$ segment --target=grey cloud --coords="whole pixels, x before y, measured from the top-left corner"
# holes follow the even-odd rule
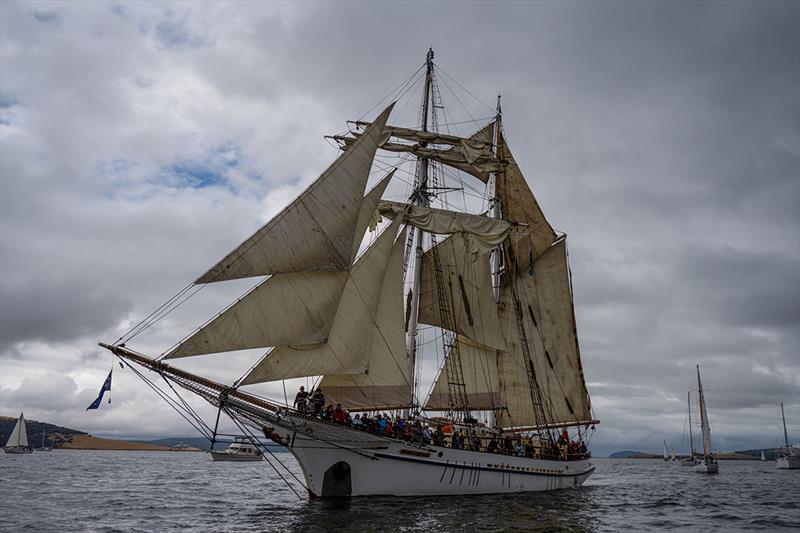
[[[776,402],[800,403],[800,248],[800,99],[799,4],[784,2],[633,3],[617,2],[446,4],[279,3],[238,5],[177,3],[57,4],[58,25],[38,21],[27,4],[4,2],[0,4],[0,43],[4,51],[0,80],[0,223],[0,274],[4,395],[46,367],[69,374],[83,389],[102,378],[103,357],[87,344],[114,336],[178,290],[289,201],[337,155],[320,137],[344,129],[344,120],[360,117],[422,64],[428,45],[435,48],[448,120],[492,116],[496,92],[503,92],[504,126],[512,148],[550,221],[568,234],[584,368],[601,424],[592,444],[609,452],[616,446],[660,448],[661,439],[681,440],[685,391],[692,387],[695,363],[704,368],[719,446],[764,442],[771,431]],[[146,426],[165,433],[177,424],[134,380],[116,390],[113,410],[85,419],[68,410],[47,412],[86,429],[131,436]],[[246,289],[205,288],[195,302],[136,340],[142,349],[158,353]],[[158,176],[178,164],[205,164],[211,151],[226,146],[236,147],[238,165],[216,169],[232,186],[194,189]],[[238,358],[197,358],[184,366],[230,381],[259,354]],[[398,107],[392,121],[410,126],[417,121],[416,99]],[[488,107],[465,95],[446,73],[488,103]],[[474,125],[452,125],[453,131],[466,134]],[[270,395],[282,397],[281,387],[263,386]],[[421,24],[417,13],[423,5],[430,16]],[[390,191],[395,198],[405,194],[404,184]]]

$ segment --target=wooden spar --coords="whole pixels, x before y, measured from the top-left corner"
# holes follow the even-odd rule
[[[570,427],[577,427],[589,425],[596,425],[601,422],[598,420],[587,420],[579,421],[575,421],[551,423],[533,426],[514,426],[501,428],[503,431],[520,432],[541,430],[544,429],[554,429]]]
[[[225,394],[231,398],[236,398],[254,405],[276,414],[288,410],[285,406],[270,402],[256,396],[234,389],[229,386],[207,379],[195,374],[177,368],[124,347],[99,343],[99,346],[107,349],[119,357],[133,361],[145,367],[160,373],[165,372],[170,374],[213,390],[221,395]]]

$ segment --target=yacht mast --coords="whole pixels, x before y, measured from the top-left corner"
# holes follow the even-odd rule
[[[413,278],[412,282],[409,321],[407,329],[407,342],[409,357],[409,368],[413,393],[413,398],[417,398],[418,378],[416,374],[417,354],[417,336],[419,296],[422,268],[421,270],[423,251],[423,234],[421,230],[413,231],[412,242],[412,248],[414,252],[414,260],[412,272]],[[428,191],[428,176],[429,160],[425,157],[418,157],[419,177],[417,187],[412,193],[411,203],[427,207],[431,204]],[[420,127],[423,132],[428,132],[429,106],[433,73],[433,61],[434,53],[431,47],[427,53],[426,60],[427,65],[422,108],[422,114]],[[426,146],[427,142],[419,142],[422,147]]]
[[[788,436],[785,419],[784,406],[782,402],[781,403],[781,407],[783,427],[785,440],[785,444],[786,454],[790,455]]]
[[[691,416],[691,411],[690,390],[687,393],[688,418],[690,442],[691,457],[693,460],[695,452],[694,447]]]
[[[703,389],[698,364],[697,368],[697,372],[699,391],[699,399],[701,422],[702,439],[704,456],[707,464],[711,454],[710,431],[707,415]]]

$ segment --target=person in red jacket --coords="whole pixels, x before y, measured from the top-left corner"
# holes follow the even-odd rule
[[[333,421],[340,423],[346,423],[346,413],[342,408],[340,403],[337,403],[335,408],[333,412]]]

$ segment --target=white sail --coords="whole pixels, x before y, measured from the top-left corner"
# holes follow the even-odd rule
[[[457,233],[450,236],[435,247],[443,277],[452,326],[456,332],[486,346],[498,349],[505,349],[505,340],[502,333],[492,292],[489,259],[487,255],[474,257],[468,251],[468,245],[463,234]],[[419,322],[439,327],[447,327],[442,322],[437,291],[434,251],[432,248],[423,254],[421,266],[419,311]]]
[[[279,345],[249,373],[241,383],[248,384],[298,377],[347,373],[364,373],[368,370],[373,327],[381,297],[384,280],[400,221],[398,220],[388,226],[377,240],[358,260],[350,272],[341,298],[335,311],[329,337],[318,343],[303,345]]]
[[[293,202],[198,279],[195,283],[208,283],[240,278],[281,273],[346,270],[351,266],[353,257],[353,243],[361,237],[355,229],[368,177],[382,131],[393,105],[383,111],[369,128],[313,183]]]
[[[29,446],[28,439],[26,422],[22,413],[14,426],[11,434],[6,443],[5,447],[15,447],[26,448]]]
[[[271,346],[298,345],[321,343],[327,340],[341,295],[348,277],[347,271],[327,272],[320,271],[279,274],[273,275],[232,305],[217,317],[184,340],[167,355],[167,359]],[[357,223],[358,238],[351,243],[352,255],[356,253],[379,200],[394,173],[393,170],[371,190],[364,199]]]
[[[475,410],[487,410],[496,409],[501,407],[497,369],[497,351],[477,344],[459,335],[456,340],[458,348],[464,387],[469,408]],[[450,397],[447,373],[443,366],[437,377],[426,405],[426,410],[440,410],[445,411],[450,409]]]
[[[381,201],[377,209],[381,215],[393,219],[401,215],[404,222],[429,233],[452,235],[459,232],[467,242],[469,251],[475,255],[479,255],[487,253],[502,242],[511,233],[512,225],[505,220],[459,212],[406,204],[388,201]]]
[[[348,276],[348,271],[335,272],[312,272],[281,274],[270,277],[181,343],[166,355],[166,359],[281,345],[321,343],[327,339],[341,294]]]
[[[385,275],[379,305],[375,314],[368,353],[368,365],[366,373],[354,375],[336,374],[326,374],[320,384],[329,402],[340,403],[348,409],[355,410],[392,409],[406,407],[412,404],[412,389],[403,323],[403,303],[402,294],[403,272],[403,255],[406,242],[404,231],[395,242]]]

